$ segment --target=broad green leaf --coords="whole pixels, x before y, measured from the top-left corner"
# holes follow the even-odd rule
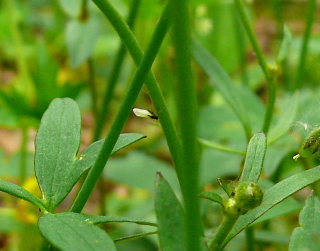
[[[88,221],[86,216],[81,214],[73,213],[69,212],[67,213],[51,214],[47,214],[40,218],[38,225],[40,231],[44,238],[48,240],[52,245],[58,248],[63,251],[114,251],[116,250],[115,244],[105,231],[98,227]]]
[[[192,52],[195,59],[204,70],[210,77],[215,86],[220,92],[224,98],[229,104],[240,120],[245,130],[247,137],[251,135],[251,128],[250,121],[247,114],[246,110],[239,94],[234,84],[231,79],[215,58],[204,48],[198,44],[193,43]]]
[[[27,201],[31,203],[42,210],[45,211],[45,206],[42,200],[37,197],[28,191],[21,187],[17,185],[10,182],[5,182],[7,181],[0,180],[0,191],[7,193],[19,198]]]
[[[89,221],[94,224],[107,223],[125,223],[125,222],[129,223],[133,223],[141,225],[156,226],[157,226],[157,224],[153,222],[150,222],[142,220],[132,219],[124,217],[108,216],[96,216],[86,215],[86,216],[88,220]]]
[[[79,17],[81,8],[81,1],[67,0],[58,0],[58,4],[59,3],[61,8],[62,8],[64,12],[73,17]]]
[[[275,126],[271,128],[268,134],[268,145],[275,141],[281,137],[287,132],[288,132],[295,121],[296,116],[299,105],[299,93],[297,92],[293,95],[288,96],[284,99],[283,104],[280,108],[280,116]]]
[[[200,197],[206,199],[219,203],[221,205],[223,204],[223,200],[222,200],[221,196],[213,192],[201,192],[200,195]]]
[[[46,204],[49,211],[52,212],[65,197],[69,193],[60,188],[70,185],[70,178],[69,174],[76,159],[75,157],[80,145],[80,139],[81,121],[80,112],[76,102],[68,98],[62,99],[54,99],[47,110],[44,114],[35,140],[36,149],[35,156],[35,173]]]
[[[254,135],[249,142],[247,149],[247,151],[243,170],[241,174],[240,181],[240,182],[245,181],[250,181],[254,183],[257,183],[262,169],[265,153],[266,152],[267,140],[265,134],[261,132]]]
[[[250,211],[246,214],[240,217],[227,237],[222,245],[224,246],[233,238],[265,213],[270,209],[288,197],[293,194],[316,181],[320,180],[320,166],[316,167],[294,175],[278,183],[269,189],[265,192],[263,201],[260,206]]]
[[[81,22],[77,20],[73,20],[68,23],[66,30],[66,38],[67,46],[71,60],[72,67],[76,67],[89,58],[93,53],[94,47],[100,33],[100,28],[99,21],[95,19],[88,19],[88,20]]]
[[[184,212],[180,203],[176,197],[172,189],[167,181],[163,177],[160,172],[159,174],[158,172],[156,181],[155,204],[155,209],[157,217],[158,223],[159,239],[162,251],[183,251],[187,250],[185,245],[184,228]]]
[[[284,35],[280,48],[279,53],[277,57],[277,62],[278,64],[282,62],[288,54],[290,46],[292,39],[292,35],[290,30],[287,25],[284,25]]]
[[[320,203],[319,198],[312,194],[307,200],[304,207],[300,213],[299,219],[300,227],[296,228],[293,232],[290,242],[289,249],[291,251],[310,250],[308,251],[318,250],[320,243]]]

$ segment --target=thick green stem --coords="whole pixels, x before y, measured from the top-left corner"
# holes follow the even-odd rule
[[[109,114],[110,106],[112,98],[114,94],[115,87],[119,78],[122,66],[125,58],[126,48],[125,44],[121,43],[121,45],[119,49],[109,78],[107,82],[107,87],[104,94],[100,111],[96,120],[93,141],[94,142],[100,139],[105,124]],[[141,0],[133,0],[131,6],[130,11],[127,22],[129,28],[132,30],[134,26]]]
[[[163,14],[156,28],[153,36],[145,54],[142,59],[136,72],[133,78],[127,94],[113,123],[95,163],[89,172],[87,177],[71,209],[74,212],[81,212],[101,174],[105,165],[120,134],[131,112],[131,110],[136,100],[144,82],[148,74],[164,38],[169,28],[169,9],[167,5]],[[101,2],[96,0],[95,2]]]
[[[221,223],[213,240],[211,243],[210,247],[211,251],[217,251],[222,250],[222,244],[234,225],[238,219],[240,217],[224,217],[224,219],[222,223]]]
[[[314,20],[314,15],[316,8],[317,1],[315,0],[310,0],[309,2],[309,6],[307,14],[307,18],[305,30],[302,44],[300,53],[299,64],[298,66],[296,80],[295,78],[293,89],[297,89],[301,85],[301,81],[303,74],[305,63],[307,57],[308,45],[310,39],[312,27]]]
[[[199,181],[199,152],[196,135],[197,119],[197,102],[196,87],[191,67],[191,46],[190,29],[188,9],[188,1],[184,0],[174,0],[172,9],[173,29],[172,36],[175,53],[176,84],[174,93],[177,111],[179,119],[178,121],[180,132],[183,152],[184,166],[181,171],[181,175],[183,183],[181,185],[184,202],[184,207],[186,215],[186,247],[188,251],[200,250],[200,211],[198,193],[199,189],[198,185]]]
[[[242,0],[235,0],[235,3],[238,10],[239,14],[248,36],[254,50],[258,59],[260,65],[265,75],[267,81],[268,87],[268,98],[265,116],[262,131],[267,134],[272,120],[273,112],[276,96],[276,77],[271,74],[268,68],[268,66],[265,58],[256,37],[250,25],[249,19],[246,14],[245,8]]]

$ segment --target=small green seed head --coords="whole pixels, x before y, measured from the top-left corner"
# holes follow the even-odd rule
[[[301,146],[299,150],[299,156],[302,157],[308,157],[315,153],[319,151],[320,139],[320,128],[316,128],[316,129],[312,131],[309,135],[304,141]]]
[[[249,181],[244,181],[246,182],[240,182],[238,186],[235,188],[234,195],[233,199],[234,198],[236,202],[238,207],[241,209],[241,213],[244,214],[248,212],[250,210],[260,205],[262,201],[263,197],[263,192],[259,186],[259,185]]]

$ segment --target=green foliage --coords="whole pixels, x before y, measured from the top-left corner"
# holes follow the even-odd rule
[[[157,217],[158,223],[159,239],[162,250],[166,251],[175,250],[186,250],[186,238],[184,234],[184,227],[185,229],[184,220],[185,215],[181,205],[169,184],[163,177],[160,173],[158,173],[156,182],[155,205],[155,209]]]
[[[139,251],[172,250],[198,251],[203,250],[288,250],[316,250],[319,245],[318,226],[320,165],[319,158],[319,78],[319,39],[312,29],[317,1],[232,1],[215,0],[121,1],[96,0],[88,1],[15,1],[9,0],[0,5],[0,192],[0,242],[5,250],[97,250]],[[137,118],[131,115],[133,107],[152,110],[157,114],[159,125],[148,124],[148,118]],[[30,141],[35,141],[35,153],[31,148]],[[305,195],[309,193],[313,190],[303,206]],[[147,91],[142,88],[145,82]]]
[[[54,246],[64,251],[71,250],[106,250],[115,251],[116,249],[115,245],[111,238],[107,234],[107,233],[87,220],[86,216],[74,213],[60,213],[58,214],[47,214],[41,217],[38,223],[39,229],[42,235]]]
[[[311,194],[307,200],[305,205],[300,214],[299,219],[300,227],[295,228],[292,234],[289,247],[289,251],[305,249],[306,250],[315,250],[318,248],[320,241],[319,237],[320,229],[318,222],[319,222],[320,213],[320,203],[319,198]]]

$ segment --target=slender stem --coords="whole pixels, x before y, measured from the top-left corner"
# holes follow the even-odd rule
[[[174,0],[172,4],[173,6],[172,11],[173,27],[172,38],[174,47],[175,55],[176,81],[174,96],[175,96],[176,107],[179,119],[178,121],[182,144],[184,163],[184,167],[181,171],[181,175],[184,181],[181,185],[184,202],[184,207],[186,215],[186,247],[188,251],[200,250],[200,211],[198,193],[199,189],[198,185],[199,181],[199,152],[196,135],[197,113],[196,87],[191,67],[191,46],[190,29],[188,9],[188,1],[184,0]]]
[[[85,21],[87,20],[89,15],[88,14],[88,0],[82,0],[81,3],[81,7],[80,18],[79,16],[80,21]]]
[[[102,102],[101,108],[96,121],[93,139],[94,142],[100,139],[105,123],[108,118],[110,108],[110,104],[113,96],[116,84],[120,75],[121,70],[124,60],[126,51],[126,47],[122,42],[119,49],[109,78],[107,82],[108,84],[103,97]],[[130,29],[133,30],[133,29],[138,12],[139,7],[142,0],[133,0],[128,18],[127,23]]]
[[[267,81],[268,87],[268,98],[265,116],[262,131],[267,134],[271,123],[276,96],[276,77],[272,76],[270,72],[265,58],[262,52],[261,48],[253,31],[250,25],[249,19],[246,14],[245,8],[242,0],[235,0],[235,3],[238,10],[239,14],[248,36],[254,50],[257,56],[260,65],[265,75]]]
[[[305,30],[302,44],[300,54],[299,64],[298,66],[296,79],[295,79],[293,88],[294,90],[300,87],[304,69],[305,63],[307,56],[308,49],[308,45],[310,38],[311,34],[312,26],[314,22],[314,16],[316,8],[317,1],[315,0],[310,0],[309,3],[309,7],[307,13],[307,18]]]
[[[87,177],[77,196],[73,205],[70,211],[77,212],[81,212],[101,174],[105,165],[120,134],[130,114],[132,108],[147,76],[164,38],[169,28],[169,9],[167,5],[156,28],[146,52],[141,61],[132,81],[128,91],[113,124],[112,125],[96,161],[89,172]]]
[[[95,76],[93,59],[91,58],[90,57],[87,61],[89,73],[89,78],[88,82],[91,96],[92,110],[94,116],[96,119],[98,115],[98,111],[97,96],[98,98],[97,92],[96,81]]]
[[[210,141],[198,138],[198,141],[203,145],[207,147],[209,147],[220,151],[232,153],[244,156],[246,155],[246,152],[242,151],[235,150],[235,149],[224,146]]]
[[[217,251],[222,250],[222,244],[236,222],[238,218],[239,217],[224,217],[223,222],[221,223],[213,240],[211,243],[210,247],[211,251]]]
[[[20,183],[21,185],[25,182],[27,174],[26,172],[27,168],[27,162],[28,144],[28,127],[23,123],[21,131],[22,131],[22,136],[21,147],[20,154],[21,152],[20,161]]]
[[[180,175],[182,167],[182,151],[180,150],[181,146],[179,141],[167,107],[165,103],[164,98],[157,82],[153,74],[149,73],[146,80],[146,84],[148,91],[153,103],[159,119],[161,125],[167,141],[167,143],[175,165],[179,181],[181,182],[181,175]],[[141,59],[143,54],[140,47],[128,25],[124,21],[119,14],[114,8],[108,1],[100,0],[93,0],[93,1],[103,13],[107,17],[118,33],[123,43],[125,44],[135,63],[138,65]]]

